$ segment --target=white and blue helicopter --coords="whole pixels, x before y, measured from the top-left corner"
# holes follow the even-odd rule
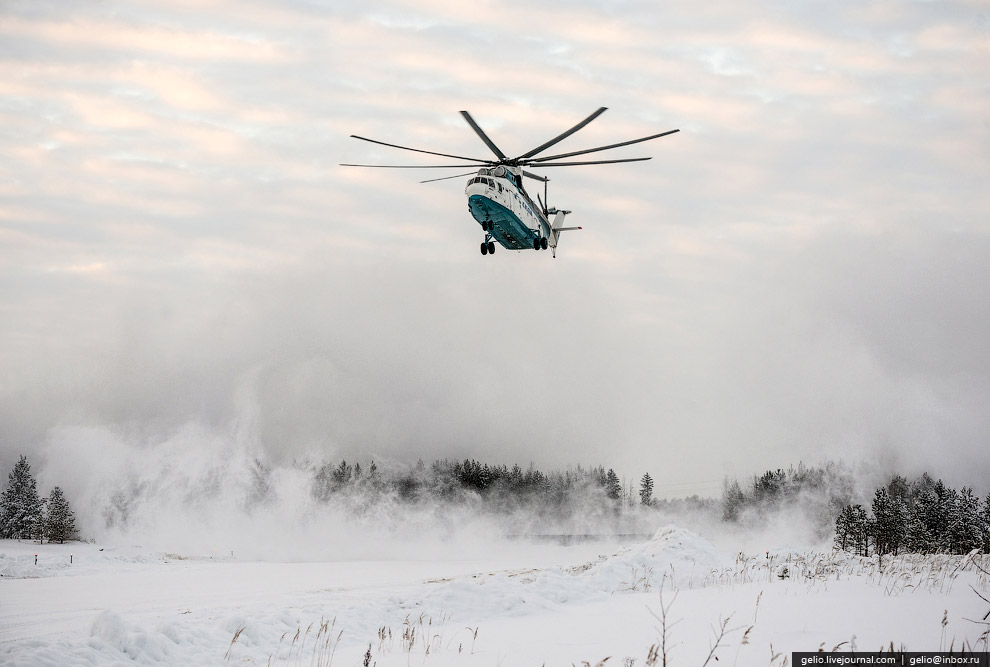
[[[531,249],[542,250],[551,249],[554,258],[561,232],[582,228],[563,226],[564,217],[572,212],[546,207],[548,178],[529,172],[524,168],[560,167],[646,161],[649,157],[586,161],[557,161],[581,155],[612,149],[647,141],[678,132],[676,129],[636,139],[608,145],[542,157],[538,155],[584,127],[604,112],[607,107],[601,107],[578,124],[543,144],[517,157],[507,157],[479,126],[467,111],[459,112],[469,125],[496,156],[495,161],[411,148],[355,135],[350,137],[388,147],[462,160],[462,164],[417,165],[340,164],[349,167],[392,168],[413,169],[482,167],[476,172],[420,181],[424,183],[471,176],[465,188],[469,211],[485,232],[485,238],[480,247],[482,255],[495,254],[496,242],[506,248],[517,250]],[[523,185],[524,176],[544,183],[544,195],[542,200],[537,193],[538,206],[530,197]]]

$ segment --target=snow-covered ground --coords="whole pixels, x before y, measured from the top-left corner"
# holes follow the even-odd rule
[[[211,664],[362,666],[370,647],[370,665],[426,665],[545,666],[578,664],[647,665],[652,646],[660,644],[665,609],[667,665],[702,666],[724,622],[725,632],[711,664],[779,665],[795,651],[901,648],[918,652],[967,646],[986,651],[986,626],[978,623],[989,607],[974,591],[990,598],[990,581],[975,565],[990,569],[987,557],[901,557],[877,566],[877,560],[788,548],[757,554],[723,553],[694,533],[668,525],[646,542],[625,547],[600,543],[560,546],[497,541],[472,550],[440,549],[434,554],[376,560],[277,562],[240,559],[236,553],[170,554],[143,548],[76,543],[61,545],[0,541],[0,665]]]

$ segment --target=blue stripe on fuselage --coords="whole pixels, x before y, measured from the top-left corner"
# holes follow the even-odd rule
[[[536,234],[529,228],[510,210],[498,203],[481,195],[470,195],[469,200],[469,209],[474,218],[482,225],[489,220],[494,222],[494,228],[491,232],[493,238],[503,246],[510,249],[532,249]]]

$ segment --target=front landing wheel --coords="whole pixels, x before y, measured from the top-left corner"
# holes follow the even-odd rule
[[[489,244],[482,242],[480,248],[482,256],[483,255],[487,255],[489,252]]]

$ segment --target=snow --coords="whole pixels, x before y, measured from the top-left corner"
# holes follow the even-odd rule
[[[882,566],[872,559],[792,547],[748,557],[721,551],[696,533],[668,525],[642,543],[625,546],[598,543],[561,546],[499,541],[466,550],[440,544],[428,558],[420,548],[378,560],[271,561],[239,558],[236,551],[174,554],[127,545],[0,543],[0,664],[9,665],[362,665],[370,645],[372,665],[534,665],[593,664],[609,656],[608,665],[644,665],[651,646],[659,642],[661,607],[667,607],[669,665],[701,665],[725,619],[727,632],[716,652],[722,664],[770,664],[772,655],[801,650],[877,650],[890,644],[920,651],[979,644],[984,627],[967,619],[982,619],[988,606],[970,587],[987,597],[990,583],[971,561],[987,569],[986,557],[933,556],[886,559]]]

